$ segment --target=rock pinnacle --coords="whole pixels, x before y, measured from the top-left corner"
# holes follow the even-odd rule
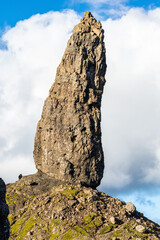
[[[104,159],[101,140],[101,110],[101,100],[105,81],[106,63],[105,59],[104,32],[100,22],[97,22],[90,12],[85,12],[79,24],[74,27],[73,32],[69,40],[61,62],[57,69],[56,78],[49,92],[49,95],[45,101],[40,121],[38,123],[35,137],[34,156],[36,167],[40,172],[44,173],[50,177],[61,181],[67,183],[81,184],[86,186],[95,187],[99,185],[103,175],[104,163]]]

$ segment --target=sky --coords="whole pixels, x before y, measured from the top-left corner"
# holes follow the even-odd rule
[[[98,0],[93,1],[89,0],[53,1],[49,0],[39,1],[0,0],[0,125],[0,175],[6,183],[16,181],[19,174],[25,175],[35,173],[36,171],[33,158],[34,137],[37,123],[40,118],[44,101],[54,80],[57,66],[60,62],[73,28],[81,19],[84,11],[90,10],[97,20],[101,20],[105,33],[105,39],[107,62],[106,84],[102,101],[102,139],[105,158],[105,168],[103,180],[98,189],[104,192],[127,202],[130,201],[134,203],[139,211],[143,212],[145,216],[160,224],[160,130],[159,126],[160,120],[160,70],[159,66],[160,50],[160,2],[156,1]]]

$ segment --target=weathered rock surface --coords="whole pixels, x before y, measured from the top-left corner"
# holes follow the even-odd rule
[[[8,218],[9,211],[8,204],[7,206],[5,198],[6,192],[6,186],[3,180],[2,179],[1,177],[0,180],[0,240],[8,240],[9,236],[10,228],[9,222],[7,216]]]
[[[45,101],[41,118],[38,124],[35,138],[34,155],[35,164],[37,169],[51,177],[66,183],[81,183],[82,185],[94,187],[99,185],[103,175],[104,161],[101,139],[101,129],[100,125],[101,119],[101,101],[105,79],[106,64],[105,59],[105,49],[103,40],[104,36],[102,27],[100,22],[97,22],[90,12],[86,12],[83,18],[77,26],[73,29],[73,33],[69,40],[61,62],[57,70],[55,81],[50,90],[48,98]]]
[[[7,185],[7,202],[10,208],[10,213],[9,218],[11,225],[11,239],[16,240],[51,240],[55,239],[60,240],[98,240],[117,239],[121,240],[138,239],[156,240],[160,239],[160,226],[144,217],[142,213],[136,211],[128,213],[126,209],[126,203],[119,200],[92,188],[86,187],[62,185],[52,187],[47,184],[45,176],[41,176],[41,181],[35,183],[35,176],[26,176],[15,183]]]

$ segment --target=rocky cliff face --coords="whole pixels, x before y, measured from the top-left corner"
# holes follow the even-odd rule
[[[100,125],[101,119],[101,101],[105,79],[106,64],[105,59],[105,49],[103,40],[104,36],[100,22],[97,22],[90,12],[86,12],[80,23],[73,29],[73,33],[69,40],[62,60],[57,70],[55,81],[50,90],[49,95],[44,104],[42,115],[38,124],[35,138],[34,157],[37,169],[51,177],[66,183],[81,183],[82,185],[94,187],[99,185],[103,175],[104,163],[102,146],[101,141],[101,129]]]
[[[7,218],[9,213],[9,209],[7,204],[6,203],[5,197],[6,193],[6,186],[3,180],[2,179],[1,177],[0,179],[0,240],[8,240],[9,237],[9,233],[10,229],[8,218]]]

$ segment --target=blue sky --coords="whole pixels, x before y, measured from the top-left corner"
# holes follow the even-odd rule
[[[49,11],[61,11],[65,9],[73,9],[81,14],[85,11],[90,10],[95,11],[95,10],[101,13],[101,17],[106,18],[110,16],[114,17],[115,16],[110,13],[105,13],[104,9],[105,10],[115,9],[117,12],[122,10],[122,6],[126,8],[137,7],[141,7],[147,10],[148,9],[153,9],[160,6],[160,1],[158,0],[151,1],[149,0],[131,0],[133,1],[125,0],[116,0],[112,1],[108,0],[94,0],[96,1],[88,0],[65,0],[61,1],[47,0],[29,0],[25,1],[17,0],[0,0],[0,24],[1,28],[5,28],[4,27],[9,25],[9,26],[13,27],[18,21],[26,19],[35,14],[41,13],[39,14],[41,14],[45,13]]]
[[[105,40],[107,51],[107,60],[108,68],[106,76],[107,80],[102,103],[102,117],[103,147],[105,155],[105,171],[100,190],[126,201],[132,201],[140,211],[144,212],[146,216],[160,223],[159,213],[160,209],[160,132],[159,126],[160,118],[160,73],[159,69],[160,43],[160,1],[155,1],[99,0],[89,0],[53,1],[49,0],[39,1],[0,0],[0,118],[0,175],[7,182],[16,181],[19,174],[28,174],[36,172],[32,155],[36,125],[40,117],[44,100],[48,96],[48,91],[54,80],[55,73],[74,25],[78,23],[84,11],[90,10],[97,19],[102,21],[105,32]]]

